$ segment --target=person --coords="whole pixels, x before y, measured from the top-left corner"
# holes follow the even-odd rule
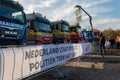
[[[110,40],[109,39],[110,43],[110,48],[113,48],[114,43],[115,45],[115,40],[112,36]]]
[[[120,36],[117,36],[116,39],[116,48],[119,49],[120,43]]]
[[[101,56],[105,57],[103,56],[106,54],[105,45],[105,38],[102,32],[100,35],[99,43],[100,45],[100,50]]]
[[[105,42],[105,46],[106,48],[110,48],[111,44],[109,40],[107,39]]]

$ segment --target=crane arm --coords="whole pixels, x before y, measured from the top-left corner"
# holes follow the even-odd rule
[[[89,20],[92,31],[93,29],[92,20],[92,16],[79,5],[77,5],[74,7],[81,9],[83,11],[89,16]]]

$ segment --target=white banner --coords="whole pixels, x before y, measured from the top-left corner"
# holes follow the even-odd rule
[[[13,50],[11,49],[13,48],[9,48],[6,50],[7,49],[2,49],[4,56],[4,62],[3,66],[4,64],[3,72],[4,70],[3,74],[4,72],[3,79],[4,80],[13,80],[14,67],[14,63],[15,59],[14,56],[15,58]]]
[[[78,57],[84,54],[87,54],[91,52],[92,46],[90,43],[82,43],[78,44],[62,44],[52,45],[54,44],[46,45],[29,46],[17,48],[9,48],[1,49],[0,52],[0,80],[18,80],[32,75],[36,73],[41,72],[45,70],[49,69],[58,65],[60,65],[70,60],[70,59]]]
[[[14,56],[15,60],[14,58],[15,62],[14,66],[15,64],[14,68],[14,72],[13,77],[14,80],[21,79],[23,75],[21,74],[23,74],[22,70],[23,60],[23,53],[22,48],[13,48],[13,52],[15,53],[15,58]]]
[[[3,76],[3,66],[4,68],[3,56],[2,50],[0,50],[0,80],[2,80]]]
[[[86,54],[91,53],[92,49],[92,47],[91,43],[83,43],[81,44],[82,48],[82,54]]]

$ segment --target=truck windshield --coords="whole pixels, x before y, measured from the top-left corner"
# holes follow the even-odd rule
[[[63,25],[63,31],[68,32],[70,32],[69,26],[64,24]]]
[[[13,8],[1,5],[0,6],[0,20],[14,23],[23,24],[25,23],[25,15],[23,11],[20,11]]]
[[[72,32],[76,32],[76,27],[71,27],[70,30]]]
[[[51,31],[50,24],[39,22],[37,22],[37,26],[39,31],[42,32],[46,32],[51,33]]]
[[[92,35],[92,32],[90,31],[86,31],[87,35]]]
[[[81,27],[78,27],[78,32],[82,32]]]
[[[95,37],[96,36],[100,34],[99,32],[94,32]]]

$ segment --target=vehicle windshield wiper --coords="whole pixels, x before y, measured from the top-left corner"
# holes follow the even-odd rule
[[[23,22],[19,20],[14,19],[5,17],[6,16],[0,16],[0,20],[4,21],[9,22],[20,24],[23,24]]]
[[[15,19],[11,19],[13,23],[23,24],[24,23],[20,20]]]
[[[66,32],[71,32],[68,30],[63,30]]]
[[[47,31],[45,32],[52,33],[52,31],[51,31]]]

